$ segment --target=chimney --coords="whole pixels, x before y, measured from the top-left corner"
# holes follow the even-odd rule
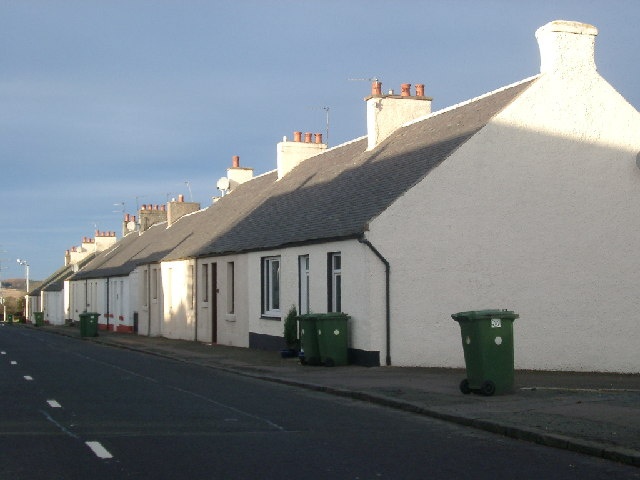
[[[167,212],[163,212],[159,209],[158,213],[165,213],[167,222],[167,226],[169,227],[179,219],[183,216],[200,210],[200,204],[196,202],[184,202],[184,195],[178,195],[178,201],[174,200],[168,203]]]
[[[143,204],[138,212],[139,224],[140,233],[144,232],[154,225],[162,222],[167,221],[167,212],[162,208],[156,208],[154,209],[152,204],[147,205]],[[135,219],[135,215],[133,218]]]
[[[597,28],[592,25],[571,21],[557,20],[546,24],[538,29],[535,34],[540,49],[541,63],[540,71],[544,74],[566,73],[577,74],[587,71],[596,71],[595,58],[595,37],[598,33]]]
[[[237,186],[250,180],[253,178],[253,168],[244,168],[240,166],[240,156],[232,156],[232,167],[227,169],[227,177],[229,181],[229,189],[230,191],[236,188]]]
[[[322,134],[315,133],[315,144],[312,140],[312,133],[305,133],[305,142],[300,142],[301,132],[294,132],[294,133],[294,141],[287,141],[286,136],[282,142],[277,143],[277,163],[278,179],[283,177],[303,161],[307,159],[323,152],[327,149],[327,145],[322,142]]]
[[[416,84],[416,96],[411,96],[411,84],[407,83],[401,85],[401,95],[395,95],[392,90],[386,95],[381,94],[382,84],[378,81],[374,81],[372,85],[372,95],[365,98],[366,103],[367,119],[368,145],[367,150],[372,150],[396,130],[406,123],[427,115],[431,113],[431,106],[432,98],[424,96],[424,84]]]
[[[117,243],[117,239],[114,232],[110,231],[106,231],[102,232],[96,231],[96,235],[94,240],[89,239],[93,245],[94,252],[100,252],[105,250],[109,248]]]

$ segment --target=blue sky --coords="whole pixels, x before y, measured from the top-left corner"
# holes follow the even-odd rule
[[[534,31],[554,19],[583,21],[597,26],[596,61],[599,72],[635,107],[640,109],[640,42],[637,33],[640,5],[637,0],[570,1],[454,0],[429,1],[337,0],[307,1],[73,0],[0,0],[0,254],[2,279],[25,275],[16,258],[28,259],[32,279],[43,279],[64,264],[64,252],[97,230],[121,232],[123,212],[135,214],[137,204],[161,204],[180,193],[206,207],[217,193],[216,182],[231,164],[232,155],[239,155],[242,166],[253,167],[257,175],[276,168],[276,143],[296,130],[325,133],[325,107],[329,107],[329,142],[331,147],[366,134],[364,97],[370,92],[369,82],[349,79],[379,77],[384,88],[399,91],[401,83],[424,83],[436,111],[538,73],[540,60]]]

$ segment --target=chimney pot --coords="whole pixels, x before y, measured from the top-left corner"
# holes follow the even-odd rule
[[[128,214],[125,214],[124,222],[125,220],[125,222],[129,222],[130,220],[130,214],[126,213]]]
[[[302,132],[298,131],[294,131],[294,142],[301,142]]]
[[[403,83],[405,84],[401,84],[401,95],[402,97],[406,97],[411,96],[411,90],[410,92],[411,84],[407,83]]]
[[[382,94],[382,83],[376,80],[372,82],[371,91],[371,95],[376,96],[381,96]]]
[[[178,196],[178,202],[182,203],[183,201],[184,203],[184,195],[180,194]]]
[[[312,133],[310,132],[306,132],[305,135],[305,143],[312,143]]]
[[[322,144],[322,133],[316,133],[315,136],[315,143],[318,144]]]
[[[424,91],[425,85],[423,84],[417,84],[415,85],[416,89],[416,96],[424,97]]]
[[[232,168],[239,168],[240,166],[240,157],[236,155],[232,157]]]

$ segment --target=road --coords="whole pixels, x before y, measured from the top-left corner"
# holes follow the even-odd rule
[[[262,381],[142,353],[124,350],[25,328],[2,326],[0,332],[0,479],[226,479],[451,479],[474,478],[565,479],[640,478],[640,469],[556,449],[531,444],[353,400]]]

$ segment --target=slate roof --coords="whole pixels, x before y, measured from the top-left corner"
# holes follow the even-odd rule
[[[138,265],[158,262],[179,243],[179,240],[174,242],[174,239],[179,238],[180,231],[166,228],[166,222],[162,222],[151,227],[147,230],[140,234],[134,232],[127,235],[110,248],[101,253],[82,269],[75,274],[71,279],[76,280],[113,277],[129,275]],[[171,237],[167,234],[171,232]]]
[[[321,242],[358,237],[366,231],[370,222],[453,153],[536,80],[530,79],[452,108],[435,113],[400,129],[371,151],[366,151],[368,138],[364,137],[326,151],[303,162],[278,181],[276,170],[257,177],[241,185],[209,207],[181,218],[168,229],[164,223],[152,227],[141,235],[129,234],[110,249],[100,254],[71,279],[75,280],[129,275],[138,265],[157,262],[279,248],[297,244]]]
[[[64,289],[64,281],[73,275],[74,269],[74,265],[68,265],[60,268],[44,280],[35,288],[31,289],[28,293],[29,296],[39,296],[42,291],[52,292],[61,291]],[[95,257],[95,254],[89,254],[89,255],[76,264],[80,268],[86,264]]]
[[[358,237],[366,231],[369,223],[461,146],[535,81],[531,79],[500,90],[453,108],[439,112],[400,129],[371,151],[366,151],[368,141],[365,137],[327,151],[303,162],[281,179],[276,181],[276,172],[272,172],[242,185],[201,214],[202,229],[164,258],[175,259],[277,248],[290,245]]]

